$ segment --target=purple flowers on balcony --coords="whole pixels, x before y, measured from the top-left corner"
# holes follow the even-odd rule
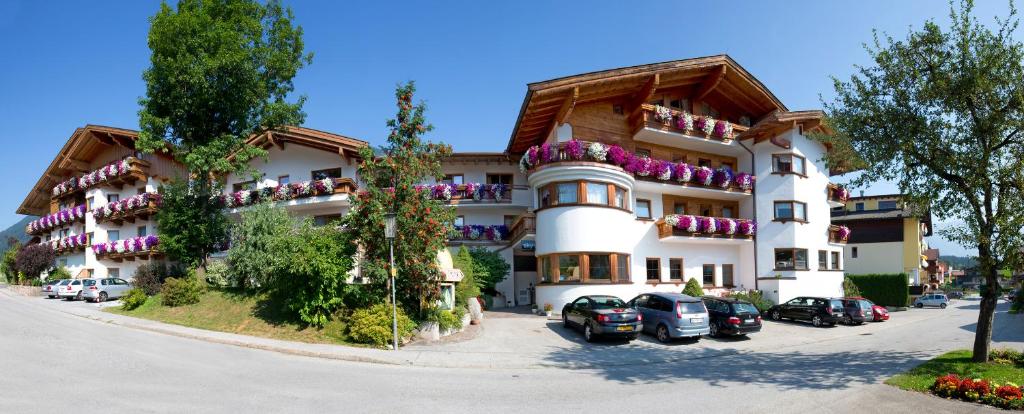
[[[844,203],[848,201],[850,197],[850,191],[847,189],[838,185],[829,185],[830,196],[832,199],[837,200]]]
[[[571,139],[566,143],[565,148],[566,155],[573,160],[579,160],[583,159],[584,151],[582,142],[575,139]]]
[[[751,220],[726,218],[707,217],[688,215],[673,215],[665,215],[664,222],[673,228],[687,233],[696,234],[717,235],[715,234],[733,236],[731,235],[753,236],[756,231],[756,223]]]
[[[275,186],[270,186],[252,190],[243,190],[219,196],[219,201],[224,208],[232,208],[243,207],[263,201],[279,201],[312,196],[332,194],[334,190],[338,185],[333,178],[323,178],[318,180],[306,181]]]
[[[749,220],[738,220],[739,229],[739,233],[746,236],[751,236],[755,235],[756,231],[756,222]]]
[[[93,244],[92,249],[95,254],[100,257],[112,254],[135,253],[151,252],[156,250],[159,245],[159,237],[155,235],[148,235],[127,239],[110,241],[102,243]]]
[[[503,225],[465,225],[461,226],[454,226],[454,230],[453,239],[475,241],[500,241],[505,239],[509,233],[507,226]]]
[[[842,226],[838,226],[838,230],[836,232],[837,236],[839,240],[844,241],[848,240],[849,237],[851,233],[851,231],[849,227],[840,225]]]
[[[734,180],[736,184],[741,190],[748,191],[753,188],[753,176],[744,172],[736,174]]]
[[[88,243],[88,236],[83,233],[55,240],[52,240],[48,242],[51,249],[58,253],[69,251],[84,246]]]
[[[440,183],[432,186],[431,189],[431,194],[432,198],[446,201],[451,199],[456,190],[455,185],[451,184]]]
[[[92,210],[93,217],[98,220],[102,220],[112,218],[116,216],[127,214],[144,209],[149,208],[151,202],[158,207],[162,202],[162,197],[159,193],[147,192],[130,197],[125,199],[110,203]]]
[[[130,157],[108,164],[81,177],[74,177],[62,182],[53,188],[52,193],[53,196],[60,196],[74,191],[80,189],[85,189],[102,183],[113,178],[127,174],[131,169],[131,162],[135,158]]]
[[[705,186],[709,186],[712,184],[713,174],[713,170],[707,167],[701,166],[695,167],[694,177],[694,181],[700,184]]]
[[[75,221],[84,220],[86,211],[86,207],[83,205],[76,206],[61,210],[56,213],[45,216],[31,222],[27,227],[27,233],[32,234],[48,231],[59,226],[75,222]]]

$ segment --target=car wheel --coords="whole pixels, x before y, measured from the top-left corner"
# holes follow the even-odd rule
[[[923,303],[919,303],[915,304],[915,307],[918,308],[923,308]]]
[[[667,327],[664,325],[658,325],[656,333],[656,337],[659,342],[666,343],[671,340]]]
[[[711,323],[709,329],[710,327],[710,331],[709,336],[713,338],[717,338],[719,335],[719,329],[716,323]]]
[[[782,319],[781,316],[780,312],[777,310],[775,310],[771,312],[771,318],[776,321],[780,321]]]
[[[589,322],[584,325],[583,336],[584,334],[584,339],[588,342],[593,342],[595,338],[590,324]]]
[[[563,311],[562,317],[563,327],[568,328],[569,328],[569,322],[567,318],[567,316]]]
[[[947,304],[945,303],[941,303],[940,306],[940,308],[945,309],[947,306]]]
[[[822,320],[820,316],[815,315],[812,320],[812,322],[813,326],[817,327],[821,327],[823,324]]]
[[[108,297],[107,293],[105,292],[100,292],[100,293],[97,299],[97,303],[101,303],[106,301]]]
[[[82,298],[82,291],[78,292],[74,298],[74,300],[81,300]]]

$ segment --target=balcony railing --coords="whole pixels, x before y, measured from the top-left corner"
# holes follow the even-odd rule
[[[828,236],[829,242],[836,243],[847,243],[849,237],[852,231],[846,226],[838,225],[830,225],[828,229]]]
[[[118,224],[125,222],[134,223],[135,219],[146,219],[156,212],[162,201],[161,195],[157,193],[144,193],[121,200],[120,200],[92,210],[93,216],[97,223],[108,221]]]
[[[830,201],[838,203],[845,203],[849,200],[850,196],[850,192],[845,188],[839,185],[833,183],[829,183],[826,188],[828,199]]]
[[[151,258],[162,254],[159,247],[159,237],[155,235],[147,235],[128,239],[105,242],[91,245],[97,258],[114,260],[115,261],[127,260],[132,261],[138,258]]]
[[[755,182],[754,176],[744,172],[734,173],[731,169],[721,168],[716,170],[706,167],[692,165],[685,163],[654,159],[644,156],[633,154],[616,145],[606,145],[602,143],[571,140],[560,144],[546,144],[530,147],[520,160],[520,168],[524,173],[528,173],[543,165],[570,162],[594,162],[616,166],[637,178],[642,180],[687,186],[701,187],[727,191],[752,192]]]
[[[82,176],[70,178],[60,183],[52,189],[52,198],[57,199],[72,195],[90,188],[102,185],[107,185],[122,189],[124,184],[133,184],[140,180],[145,180],[148,174],[149,163],[134,157],[128,157],[109,164]]]
[[[90,238],[89,234],[84,233],[46,242],[57,255],[63,255],[73,253],[79,251],[83,251],[88,245],[89,247]]]
[[[534,213],[524,213],[516,218],[510,229],[510,233],[509,240],[513,241],[517,241],[529,234],[534,234],[536,230],[536,217]]]
[[[461,226],[455,226],[451,235],[448,241],[471,242],[482,242],[503,243],[508,241],[510,233],[509,228],[504,225],[463,225]]]
[[[478,203],[510,203],[512,198],[512,190],[523,190],[529,188],[526,186],[513,186],[502,184],[486,184],[478,183],[452,184],[440,183],[438,184],[417,186],[417,190],[429,192],[430,196],[435,199],[449,202],[453,204]]]
[[[724,239],[754,239],[757,226],[753,220],[685,215],[667,215],[657,221],[659,238],[665,238],[675,236],[702,237]]]
[[[748,128],[744,126],[723,120],[716,120],[710,117],[694,115],[683,111],[655,105],[644,104],[638,114],[633,118],[629,120],[631,128],[634,134],[644,128],[648,128],[708,139],[729,142]]]
[[[356,190],[355,182],[350,178],[326,178],[322,179],[261,188],[253,190],[243,190],[219,196],[219,201],[224,208],[232,208],[243,207],[255,204],[261,201],[282,201],[326,195],[341,194],[353,194]]]
[[[32,235],[38,235],[62,226],[79,222],[85,222],[86,205],[77,205],[40,218],[29,223],[26,227],[26,233]]]

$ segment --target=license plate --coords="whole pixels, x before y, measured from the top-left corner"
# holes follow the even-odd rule
[[[619,331],[632,331],[634,327],[630,326],[626,325],[627,326],[619,326],[616,328],[618,332]]]
[[[693,323],[698,323],[698,324],[703,322],[703,318],[690,318],[690,322]]]
[[[744,324],[752,324],[756,321],[752,319],[748,319],[744,321]]]

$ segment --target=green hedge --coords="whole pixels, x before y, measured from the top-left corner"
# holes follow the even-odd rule
[[[862,296],[870,300],[879,305],[888,306],[905,307],[909,305],[908,300],[909,294],[908,279],[907,274],[880,274],[846,275],[858,288]]]

